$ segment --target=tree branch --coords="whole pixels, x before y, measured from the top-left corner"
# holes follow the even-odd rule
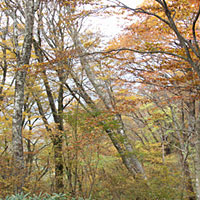
[[[199,9],[194,20],[192,28],[193,35],[194,43],[198,51],[198,53],[200,53],[200,49],[198,44],[197,41],[195,29],[196,23],[200,15],[200,6],[199,4]]]
[[[81,55],[82,57],[90,55],[99,54],[108,54],[114,52],[118,53],[122,51],[130,51],[135,53],[144,54],[163,54],[168,55],[179,58],[180,59],[182,59],[188,62],[188,58],[185,57],[174,53],[157,50],[153,51],[140,51],[135,49],[127,48],[123,47],[125,48],[113,49],[106,51],[99,51],[83,54],[85,55]]]

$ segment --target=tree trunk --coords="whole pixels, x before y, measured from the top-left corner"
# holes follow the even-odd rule
[[[199,107],[200,106],[200,102],[196,101],[194,100],[196,99],[192,99],[189,103],[187,103],[189,110],[189,119],[188,117],[189,128],[188,126],[190,134],[193,134],[195,138],[195,163],[194,161],[195,169],[195,180],[196,198],[198,200],[200,200],[200,116],[196,109],[196,105],[197,103]],[[199,116],[196,116],[197,115]]]
[[[15,91],[15,95],[14,100],[15,100],[14,105],[14,110],[12,128],[12,135],[13,155],[14,171],[14,175],[16,178],[16,185],[15,192],[21,192],[24,182],[24,165],[23,150],[22,131],[22,112],[24,100],[24,84],[25,80],[26,72],[22,71],[18,71],[16,75]]]
[[[62,193],[64,192],[63,175],[64,171],[63,170],[63,165],[62,148],[62,142],[63,140],[61,136],[55,136],[53,139],[54,156],[55,173],[55,192],[58,193]]]
[[[141,164],[134,154],[132,146],[126,141],[126,144],[123,144],[123,143],[119,141],[119,133],[112,132],[111,130],[106,130],[113,144],[117,150],[121,158],[123,163],[127,169],[134,178],[136,178],[137,175],[140,174],[146,179],[146,177],[143,168]],[[122,138],[124,138],[123,133]],[[123,139],[121,140],[125,140],[127,139]]]
[[[197,135],[198,133],[197,138],[195,142],[195,148],[196,152],[195,159],[195,177],[196,175],[195,179],[196,195],[196,199],[199,200],[200,200],[200,128],[196,129],[198,130],[197,133]],[[198,122],[198,126],[200,127],[200,123],[199,125],[200,122]]]
[[[120,141],[123,141],[121,145],[122,146],[124,146],[124,152],[120,154],[125,165],[129,171],[130,172],[135,176],[137,175],[141,175],[142,177],[142,178],[146,179],[146,176],[142,165],[139,161],[135,155],[135,154],[134,150],[132,146],[128,140],[125,130],[125,128],[120,114],[117,114],[116,116],[116,120],[117,120],[119,124],[119,128],[117,129],[117,133],[121,138],[122,139],[118,140],[118,144],[120,144]]]
[[[196,200],[194,191],[191,178],[189,166],[187,161],[185,161],[183,165],[184,174],[186,181],[186,189],[189,194],[189,198],[187,199],[192,200]]]
[[[24,164],[23,151],[22,128],[22,117],[24,102],[24,88],[26,76],[26,70],[22,68],[24,65],[28,65],[30,60],[32,45],[33,30],[34,16],[34,0],[30,1],[26,0],[25,15],[25,33],[22,50],[21,51],[19,50],[18,37],[17,16],[16,11],[13,18],[14,22],[14,43],[16,51],[18,61],[16,76],[15,88],[14,103],[14,110],[12,128],[12,137],[13,153],[14,175],[17,180],[16,181],[14,189],[15,192],[21,192],[24,184]]]
[[[191,175],[189,165],[187,160],[185,160],[184,155],[182,151],[177,152],[179,153],[180,157],[180,161],[182,165],[182,171],[184,178],[184,187],[186,190],[188,194],[188,199],[191,200],[196,200],[194,189],[192,183]]]

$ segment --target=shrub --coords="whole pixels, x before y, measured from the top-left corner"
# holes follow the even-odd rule
[[[65,200],[69,199],[72,200],[77,200],[74,198],[70,198],[65,194],[57,194],[55,193],[51,195],[47,194],[42,194],[41,192],[41,194],[37,196],[35,195],[31,195],[30,193],[26,194],[20,193],[22,194],[19,194],[8,196],[4,199],[0,199],[1,200]],[[90,199],[85,199],[81,197],[79,197],[78,200],[92,200]]]
[[[22,194],[11,195],[13,196],[7,196],[5,200],[66,200],[67,198],[68,197],[64,194],[51,194],[53,195],[45,194],[41,194],[38,196],[34,195],[32,196],[28,193],[29,194],[25,194],[21,193]],[[2,198],[1,200],[3,200]]]

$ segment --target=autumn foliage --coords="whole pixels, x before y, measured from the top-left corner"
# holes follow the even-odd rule
[[[199,100],[200,96],[199,88],[200,80],[200,28],[199,24],[200,8],[200,0],[145,0],[138,8],[130,7],[119,1],[97,1],[93,0],[67,1],[6,1],[2,0],[0,6],[0,18],[1,22],[0,33],[0,141],[0,199],[10,195],[23,192],[19,198],[26,198],[22,195],[27,194],[27,198],[47,198],[58,198],[55,193],[60,193],[60,198],[77,199],[124,199],[128,200],[179,199],[200,200],[200,194],[200,104]],[[91,21],[106,16],[115,16],[123,22],[123,30],[111,38],[105,38],[103,33],[88,26]]]

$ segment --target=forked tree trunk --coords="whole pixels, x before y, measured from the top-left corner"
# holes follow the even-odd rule
[[[47,131],[50,135],[54,150],[54,158],[55,176],[55,191],[53,192],[59,193],[63,193],[64,191],[64,185],[63,181],[64,173],[64,168],[62,152],[62,142],[63,144],[62,130],[57,130],[61,132],[57,134],[59,135],[55,135],[51,129],[45,116],[45,114],[43,110],[43,108],[39,100],[37,98],[36,100],[39,112],[42,117],[43,122]],[[58,125],[57,129],[61,129],[61,126]]]
[[[53,117],[54,123],[55,121],[57,133],[54,133],[49,127],[49,125],[44,113],[42,106],[38,99],[36,100],[37,102],[38,109],[43,121],[47,131],[51,134],[50,135],[53,145],[54,153],[54,157],[55,177],[55,191],[53,192],[59,193],[63,193],[64,191],[64,185],[63,181],[64,177],[64,166],[62,153],[63,135],[64,128],[63,123],[63,98],[64,100],[63,93],[64,93],[62,83],[60,86],[58,94],[58,108],[56,108],[55,101],[54,97],[53,96],[48,78],[45,70],[42,72],[43,76],[43,80],[45,87],[46,92],[48,99],[49,104]],[[38,61],[42,63],[43,61],[43,53],[41,50],[41,46],[40,42],[36,42],[34,39],[34,47],[36,54],[39,58]],[[63,74],[59,72],[59,79],[62,79]],[[37,36],[40,38],[40,35]]]

